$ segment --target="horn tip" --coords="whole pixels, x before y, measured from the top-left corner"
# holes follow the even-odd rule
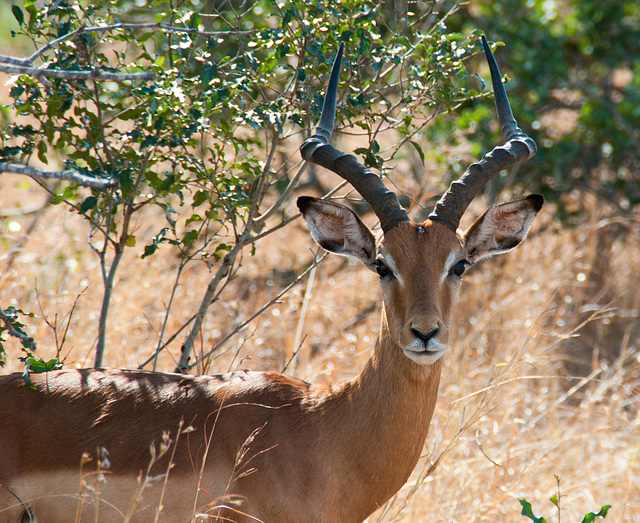
[[[481,38],[483,49],[488,60],[491,61],[491,58],[493,58],[493,53],[486,37],[483,33],[481,37]]]
[[[482,44],[485,51],[486,52],[491,52],[491,50],[486,37],[485,34],[482,34],[481,37]]]
[[[345,41],[340,41],[339,46],[334,63],[336,63],[341,64],[343,56],[345,45]]]

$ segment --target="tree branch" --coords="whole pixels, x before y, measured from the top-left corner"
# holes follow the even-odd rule
[[[217,287],[224,278],[229,278],[236,258],[245,246],[251,243],[251,236],[255,223],[255,218],[267,190],[267,182],[269,171],[277,146],[275,132],[264,167],[260,176],[250,209],[247,214],[245,225],[241,233],[236,235],[236,241],[233,247],[224,257],[221,264],[213,278],[209,282],[191,330],[186,337],[181,349],[181,356],[174,372],[185,373],[194,365],[189,366],[189,361],[195,340],[199,336],[204,317],[215,296]]]
[[[40,180],[56,179],[60,180],[71,181],[83,186],[99,189],[107,189],[119,185],[116,179],[104,179],[91,177],[75,170],[69,169],[58,171],[45,171],[29,166],[21,164],[5,162],[0,162],[0,173],[9,173],[25,175]]]
[[[26,346],[30,347],[32,350],[36,349],[34,338],[29,336],[25,333],[18,329],[14,325],[14,319],[9,315],[0,307],[0,319],[4,324],[7,331],[10,335],[18,339]]]
[[[212,347],[210,351],[202,355],[200,361],[210,357],[215,352],[232,337],[243,329],[256,318],[262,314],[270,307],[275,304],[288,292],[296,285],[323,260],[327,256],[328,252],[324,252],[315,258],[309,267],[304,271],[293,281],[288,285],[273,298],[266,303],[248,318],[239,324]],[[188,367],[182,371],[190,370],[198,364],[198,360],[186,366]]]
[[[26,58],[19,58],[2,55],[0,55],[0,64],[9,64],[26,67],[33,66],[34,61],[48,50],[83,33],[88,33],[105,32],[117,30],[159,30],[170,33],[175,33],[194,34],[198,36],[213,38],[222,38],[230,36],[253,36],[258,30],[238,31],[200,31],[194,28],[183,28],[161,23],[143,22],[141,23],[120,23],[116,24],[99,26],[81,27],[58,38],[49,42],[33,54]]]
[[[88,27],[81,27],[49,42],[28,57],[22,58],[0,55],[0,71],[9,74],[25,74],[37,78],[60,78],[68,80],[102,80],[118,82],[131,81],[152,81],[155,76],[152,72],[116,73],[99,69],[79,70],[66,70],[50,69],[35,67],[34,62],[47,51],[83,33],[93,33],[120,30],[138,30],[161,31],[172,34],[177,33],[190,34],[210,38],[222,38],[230,35],[237,36],[251,36],[257,32],[256,30],[244,31],[203,31],[193,28],[185,28],[159,23],[146,23],[121,23],[109,25]]]
[[[149,81],[155,78],[154,72],[120,73],[115,73],[98,69],[82,70],[67,70],[45,69],[28,66],[19,66],[0,63],[0,71],[9,74],[25,74],[37,78],[60,78],[68,80],[104,80],[118,82],[142,80],[140,81]]]

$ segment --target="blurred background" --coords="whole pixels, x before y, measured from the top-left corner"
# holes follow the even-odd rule
[[[215,373],[237,369],[276,370],[311,381],[340,382],[355,376],[365,363],[378,332],[380,297],[376,276],[345,259],[320,254],[293,205],[298,194],[329,195],[354,208],[372,228],[378,227],[366,204],[331,173],[303,165],[297,150],[319,116],[324,85],[339,41],[346,43],[334,143],[381,173],[415,220],[424,219],[443,190],[475,160],[502,142],[479,36],[483,32],[493,44],[518,125],[538,143],[538,156],[495,178],[464,216],[463,228],[494,202],[532,192],[543,193],[547,202],[526,242],[512,253],[481,263],[464,276],[452,350],[447,357],[436,412],[422,458],[409,483],[369,521],[525,521],[518,498],[526,498],[547,521],[581,521],[585,514],[612,504],[607,521],[640,522],[640,28],[638,0],[411,2],[315,1],[99,2],[1,2],[0,7],[0,161],[47,171],[68,168],[94,178],[119,180],[117,189],[91,189],[71,183],[4,173],[0,178],[0,306],[15,328],[34,339],[35,344],[10,336],[7,323],[0,328],[3,374],[29,368],[104,366]],[[90,79],[73,74],[92,69],[113,75]],[[32,68],[63,72],[56,77]],[[134,76],[152,71],[153,80]],[[559,509],[548,499],[559,497]]]

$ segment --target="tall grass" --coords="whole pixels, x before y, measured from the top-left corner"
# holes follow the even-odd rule
[[[562,521],[578,521],[587,512],[611,503],[608,521],[640,522],[640,288],[638,284],[639,224],[630,219],[602,220],[597,214],[575,229],[558,229],[548,208],[523,246],[505,256],[479,264],[465,275],[456,320],[454,348],[446,359],[437,408],[423,455],[408,484],[369,521],[523,521],[518,498],[525,497],[535,507],[545,507],[557,487],[554,474],[562,479]],[[58,349],[68,366],[90,366],[100,306],[101,288],[98,261],[86,246],[87,231],[81,221],[61,207],[48,206],[39,213],[11,215],[10,210],[44,201],[46,197],[20,179],[7,176],[0,178],[0,208],[4,212],[0,234],[0,304],[16,305],[39,316],[29,321],[28,333],[36,338],[41,356],[52,357]],[[237,367],[258,370],[281,370],[299,347],[295,364],[286,371],[306,380],[329,381],[346,380],[361,370],[378,331],[379,295],[377,276],[339,257],[329,257],[317,267],[313,284],[297,286],[215,354],[202,370],[215,374]],[[128,251],[115,290],[105,362],[112,367],[136,367],[154,351],[178,260],[163,250],[147,260],[139,260],[145,236],[153,234],[155,217],[149,213],[137,223],[138,246]],[[212,305],[198,348],[203,352],[270,299],[308,265],[315,254],[305,226],[300,222],[264,241],[255,257],[245,253],[241,270],[225,291],[223,300]],[[195,311],[208,270],[204,265],[189,267],[177,294],[167,332],[174,331]],[[181,338],[160,357],[160,370],[173,370]],[[19,369],[19,346],[10,342],[8,372]],[[304,321],[299,317],[306,302]]]

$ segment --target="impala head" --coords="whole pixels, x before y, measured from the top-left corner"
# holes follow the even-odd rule
[[[328,144],[333,130],[339,71],[343,48],[341,43],[331,75],[320,122],[316,134],[301,145],[301,153],[306,160],[327,168],[349,181],[370,205],[380,220],[382,232],[377,240],[354,212],[342,205],[310,197],[299,197],[298,204],[316,242],[328,251],[358,259],[368,268],[378,273],[383,294],[385,332],[410,360],[421,365],[432,364],[442,357],[448,348],[452,316],[461,284],[462,275],[469,266],[482,259],[511,250],[524,240],[537,213],[543,205],[543,196],[532,195],[492,206],[465,232],[458,230],[460,220],[469,204],[491,178],[507,167],[532,157],[536,151],[535,142],[519,129],[513,117],[497,65],[486,40],[483,35],[483,44],[491,72],[498,116],[506,144],[495,148],[479,162],[471,165],[459,180],[454,181],[435,207],[428,220],[422,223],[414,223],[399,203],[396,194],[387,190],[380,178],[358,162],[354,156],[345,154]]]

